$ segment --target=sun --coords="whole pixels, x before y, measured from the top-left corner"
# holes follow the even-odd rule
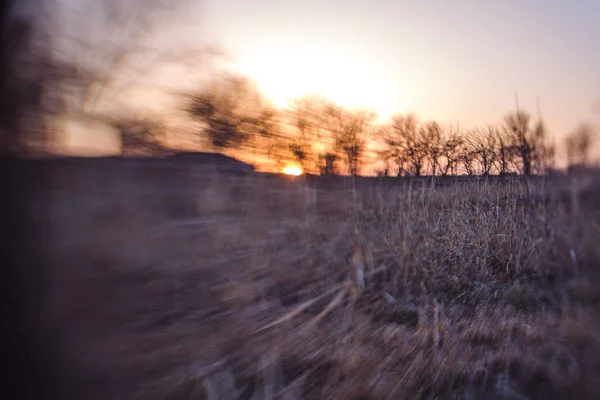
[[[287,167],[283,168],[282,173],[287,175],[298,176],[302,175],[303,172],[301,168],[297,167],[289,166],[291,167]]]
[[[324,45],[303,43],[290,44],[266,43],[241,56],[238,63],[238,69],[257,83],[262,92],[277,106],[286,108],[293,99],[309,95],[317,95],[326,97],[343,106],[350,107],[362,107],[374,110],[383,120],[392,114],[394,103],[386,83],[391,79],[385,69],[373,61],[340,49]]]

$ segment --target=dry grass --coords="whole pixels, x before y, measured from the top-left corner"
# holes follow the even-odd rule
[[[291,180],[261,175],[242,177],[206,175],[194,170],[149,171],[120,166],[96,167],[90,162],[87,167],[55,166],[50,217],[52,264],[48,313],[71,366],[68,378],[82,397],[104,399],[336,399],[493,398],[516,399],[597,398],[600,394],[600,284],[600,196],[597,176],[579,180],[574,190],[569,180],[472,180],[431,184],[430,180],[399,182],[336,180],[337,184],[315,178]]]

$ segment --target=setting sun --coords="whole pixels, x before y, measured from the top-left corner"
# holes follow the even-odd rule
[[[364,59],[350,52],[328,46],[307,43],[281,44],[273,42],[261,45],[251,53],[242,56],[238,65],[240,71],[255,80],[264,94],[279,107],[286,107],[292,99],[308,95],[320,95],[329,98],[342,106],[351,107],[357,106],[372,109],[385,119],[391,115],[395,104],[385,83],[388,75],[383,67],[376,62]]]
[[[298,176],[302,174],[303,172],[301,168],[297,167],[285,167],[286,168],[283,168],[282,172],[287,175]]]

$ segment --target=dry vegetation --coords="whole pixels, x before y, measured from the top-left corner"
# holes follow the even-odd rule
[[[334,399],[493,398],[516,399],[596,398],[600,395],[599,278],[600,197],[598,177],[538,179],[498,178],[438,181],[320,177],[294,178],[257,174],[244,177],[203,173],[190,167],[148,164],[143,168],[124,159],[100,165],[98,161],[68,161],[43,170],[50,171],[48,227],[51,263],[48,299],[49,320],[65,357],[65,382],[79,399]],[[365,286],[361,289],[352,268],[363,267]]]
[[[509,399],[600,398],[599,275],[600,247],[600,176],[586,173],[595,130],[584,124],[564,140],[572,177],[533,177],[553,170],[557,148],[550,142],[545,125],[517,107],[501,124],[467,132],[402,114],[381,127],[370,112],[347,109],[321,98],[298,99],[290,113],[271,107],[246,78],[227,75],[185,94],[176,109],[191,118],[193,133],[215,150],[241,150],[272,161],[274,170],[292,163],[325,176],[292,178],[264,174],[228,175],[187,165],[149,159],[27,161],[8,171],[10,186],[2,183],[11,207],[9,234],[17,239],[15,283],[6,278],[9,303],[20,301],[6,320],[14,377],[24,370],[28,351],[41,359],[27,329],[44,305],[36,326],[65,364],[43,373],[76,399],[329,399],[500,398]],[[131,80],[190,53],[174,45],[154,46],[167,25],[180,27],[187,2],[143,1],[107,1],[73,7],[45,7],[35,0],[1,10],[1,64],[0,153],[25,156],[49,155],[61,122],[94,122],[114,131],[121,139],[123,154],[165,152],[168,112],[151,118],[120,106],[118,92],[145,85]],[[365,166],[402,179],[331,176],[338,171],[357,176]],[[38,277],[36,268],[47,259],[51,265]],[[33,375],[19,389],[43,380]],[[528,177],[505,176],[519,171]],[[27,246],[41,239],[43,247]],[[22,309],[30,314],[15,316]]]

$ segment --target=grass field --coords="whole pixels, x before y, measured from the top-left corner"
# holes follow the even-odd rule
[[[119,164],[104,166],[82,161],[53,167],[50,182],[35,211],[47,228],[47,253],[52,265],[48,272],[47,320],[67,367],[61,377],[79,398],[96,399],[526,399],[599,398],[600,386],[600,177],[592,174],[569,178],[497,178],[396,180],[208,174],[190,167],[170,168]]]

